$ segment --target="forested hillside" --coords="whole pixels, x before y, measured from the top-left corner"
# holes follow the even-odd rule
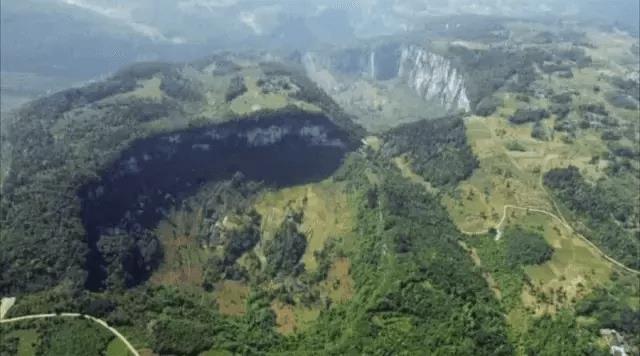
[[[395,34],[339,45],[304,43],[301,50],[221,52],[190,63],[136,63],[100,81],[39,98],[2,119],[0,183],[0,312],[0,355],[123,355],[133,348],[143,355],[579,355],[640,354],[640,190],[638,39],[626,33],[569,21],[462,15],[423,19]],[[311,24],[294,17],[285,19],[264,40],[305,42],[310,33],[288,33]],[[274,12],[242,14],[242,25],[253,31]]]
[[[445,185],[451,186],[470,176],[473,170],[478,166],[478,162],[467,142],[464,122],[461,116],[452,116],[434,120],[423,120],[400,126],[386,133],[385,138],[384,152],[388,156],[406,155],[414,171],[427,181],[438,186]]]

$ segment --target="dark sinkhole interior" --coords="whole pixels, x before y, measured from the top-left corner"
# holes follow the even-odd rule
[[[117,160],[104,170],[100,178],[83,186],[79,192],[82,203],[82,219],[87,235],[90,252],[87,258],[88,276],[85,287],[94,290],[104,289],[108,273],[106,267],[108,258],[99,246],[101,238],[103,246],[111,235],[124,235],[130,240],[148,244],[143,236],[156,226],[170,208],[191,195],[207,182],[230,179],[237,172],[242,172],[247,180],[259,181],[274,187],[284,187],[321,180],[333,174],[341,164],[345,155],[353,146],[347,135],[323,115],[297,114],[284,114],[274,118],[246,119],[212,126],[169,133],[138,140],[123,152]],[[134,243],[131,253],[127,253],[127,257],[120,257],[122,266],[135,278],[127,284],[134,285],[149,277],[150,267],[135,261],[143,260],[144,251]]]

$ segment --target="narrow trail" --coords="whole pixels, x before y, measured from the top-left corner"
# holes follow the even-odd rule
[[[486,281],[498,300],[502,300],[502,294],[498,284],[497,283],[490,272],[486,271],[482,272],[483,277]],[[468,247],[466,243],[460,240],[458,243],[469,255],[474,263],[477,267],[482,268],[482,263],[480,258],[477,253],[477,251],[473,248]]]
[[[640,275],[640,271],[626,266],[603,252],[600,248],[570,226],[553,198],[544,185],[544,172],[547,165],[553,160],[559,157],[557,154],[550,154],[543,151],[543,160],[538,179],[538,184],[540,189],[547,194],[548,198],[557,214],[542,209],[512,205],[508,204],[503,206],[503,214],[501,219],[495,228],[497,232],[496,235],[496,240],[500,239],[502,235],[502,230],[501,228],[507,217],[507,209],[522,210],[544,214],[551,217],[559,222],[569,231],[580,238],[583,241],[594,251],[616,267],[636,275]],[[466,235],[480,235],[487,234],[490,230],[471,232],[460,229],[461,232]],[[505,149],[504,152],[511,163],[522,172],[524,172],[522,169]],[[497,138],[494,131],[485,124],[486,129],[495,141]]]
[[[103,320],[88,315],[76,313],[64,313],[56,314],[50,313],[52,314],[40,314],[30,315],[5,319],[0,319],[0,324],[16,322],[24,320],[41,319],[60,317],[75,318],[85,318],[93,321],[97,323],[103,327],[108,330],[123,342],[134,356],[140,356],[136,350],[126,338],[119,332],[114,328],[110,326]]]
[[[640,275],[640,271],[628,267],[606,254],[598,247],[584,236],[573,229],[565,220],[554,214],[548,211],[530,207],[524,207],[512,205],[505,205],[503,208],[503,214],[501,219],[495,228],[497,232],[496,236],[496,240],[500,240],[502,233],[502,226],[506,219],[508,209],[520,210],[539,213],[549,216],[556,220],[569,231],[580,238],[583,241],[594,251],[599,255],[617,267],[636,275]],[[466,235],[481,235],[486,234],[490,231],[487,229],[482,231],[470,232],[462,230],[460,231]]]

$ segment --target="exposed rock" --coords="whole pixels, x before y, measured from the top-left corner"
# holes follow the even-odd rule
[[[605,338],[606,342],[610,345],[610,351],[611,355],[620,356],[628,356],[627,350],[629,350],[629,346],[626,343],[624,337],[617,331],[613,329],[600,329],[600,335]]]
[[[470,110],[470,103],[464,87],[464,81],[461,74],[452,65],[448,59],[415,46],[409,46],[402,49],[398,76],[406,80],[408,85],[414,89],[420,95],[428,100],[437,100],[449,110],[461,109],[466,110]]]
[[[344,90],[348,87],[338,81],[317,74],[326,71],[331,73],[376,81],[398,80],[411,88],[421,97],[427,101],[434,101],[440,103],[447,111],[464,110],[470,110],[470,101],[467,95],[463,76],[450,60],[416,45],[403,45],[391,43],[382,45],[372,48],[351,48],[325,55],[319,53],[311,52],[304,55],[302,60],[308,74],[317,84],[330,93],[334,93]]]

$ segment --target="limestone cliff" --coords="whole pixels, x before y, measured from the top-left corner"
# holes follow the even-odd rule
[[[398,75],[402,79],[421,96],[428,100],[438,100],[446,109],[451,110],[461,109],[466,110],[470,110],[470,103],[465,90],[464,80],[460,72],[454,68],[449,60],[441,56],[427,51],[416,46],[408,46],[402,49],[399,68]]]
[[[470,102],[466,92],[463,74],[446,58],[415,45],[386,44],[371,48],[346,49],[326,55],[318,53],[307,53],[302,59],[309,76],[313,79],[324,89],[330,93],[346,88],[336,77],[345,75],[357,78],[378,81],[397,80],[407,85],[426,101],[440,103],[446,111],[465,110],[470,110]]]

